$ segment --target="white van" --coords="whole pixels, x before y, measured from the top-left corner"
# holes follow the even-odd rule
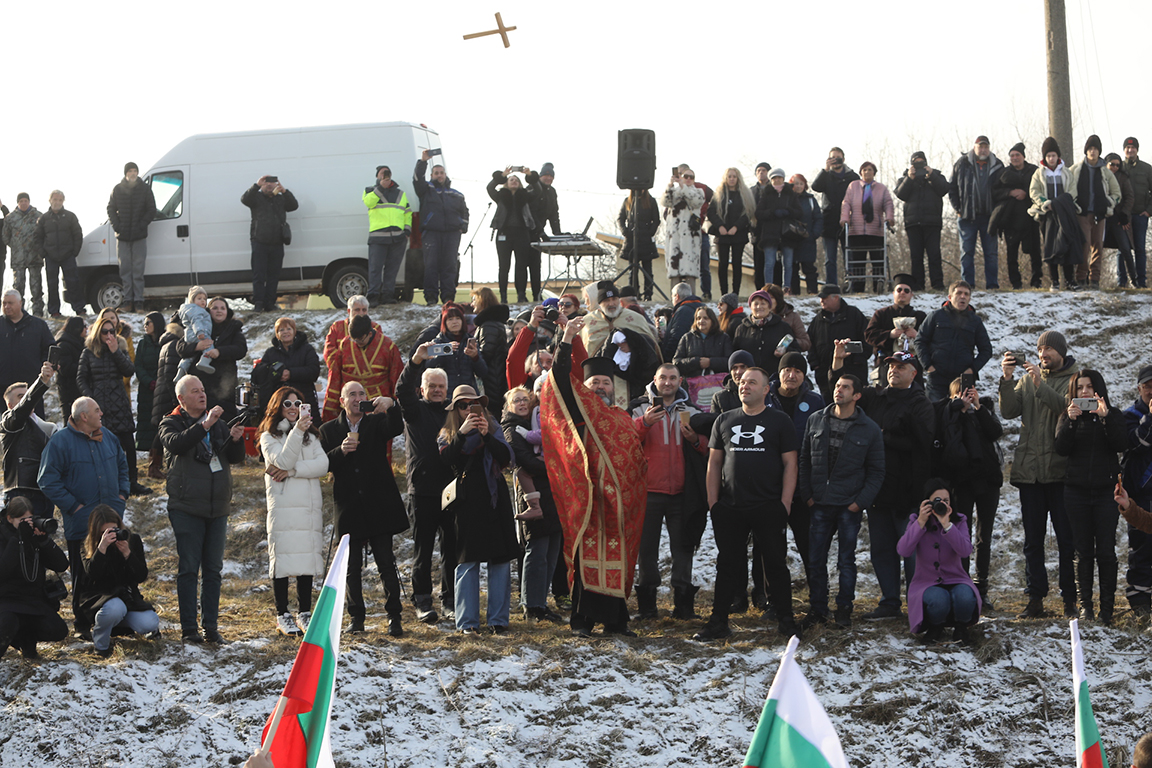
[[[275,174],[300,203],[297,211],[287,214],[292,233],[280,276],[280,293],[325,293],[338,308],[352,295],[367,293],[368,212],[361,199],[365,188],[374,185],[377,165],[389,165],[396,183],[406,192],[413,211],[419,211],[419,201],[411,185],[413,169],[423,150],[441,147],[437,133],[420,124],[393,122],[194,135],[169,150],[143,177],[152,186],[158,214],[149,227],[145,279],[145,299],[176,299],[185,297],[189,286],[200,284],[213,296],[251,298],[250,210],[239,202],[242,194],[262,175]],[[119,306],[123,297],[116,251],[116,237],[107,221],[88,234],[77,261],[85,299],[96,309]],[[413,237],[397,282],[397,297],[410,301],[415,284],[422,281],[422,256],[411,244],[419,242],[418,216],[414,216]]]

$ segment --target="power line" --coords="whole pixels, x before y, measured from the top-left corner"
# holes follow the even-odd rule
[[[1093,51],[1096,63],[1096,71],[1097,77],[1100,87],[1099,95],[1104,107],[1106,124],[1110,141],[1115,140],[1115,136],[1112,132],[1108,107],[1108,99],[1105,94],[1096,40],[1091,6],[1089,4],[1088,9],[1088,16],[1092,42]],[[1086,4],[1081,0],[1082,7]]]

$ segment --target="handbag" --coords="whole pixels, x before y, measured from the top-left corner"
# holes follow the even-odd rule
[[[289,223],[286,221],[282,223],[282,241],[285,246],[290,245],[292,240],[292,231]]]
[[[449,506],[459,501],[463,501],[465,497],[465,484],[466,472],[447,484],[444,488],[441,495],[441,510],[447,510]]]
[[[806,225],[799,221],[791,218],[787,223],[783,235],[783,239],[794,242],[802,242],[808,239],[809,233]]]
[[[700,411],[706,413],[710,412],[712,396],[724,388],[724,380],[727,374],[723,373],[712,373],[693,377],[687,377],[684,383],[689,395],[689,401]]]

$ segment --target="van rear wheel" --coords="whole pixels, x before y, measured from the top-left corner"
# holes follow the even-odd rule
[[[118,273],[106,273],[97,280],[90,296],[90,303],[97,313],[104,308],[118,308],[122,305],[124,298],[124,291]]]
[[[360,295],[368,295],[368,273],[366,267],[355,265],[348,265],[338,269],[329,281],[327,290],[329,298],[336,308],[343,308],[347,306],[347,300],[353,296]]]

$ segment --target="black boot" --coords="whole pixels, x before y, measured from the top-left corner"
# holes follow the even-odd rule
[[[658,618],[658,613],[656,605],[656,598],[657,588],[652,586],[636,587],[638,610],[636,620],[649,620]]]
[[[674,619],[683,620],[690,620],[699,618],[694,609],[694,599],[699,587],[693,585],[687,588],[674,588],[674,610],[672,614]]]

